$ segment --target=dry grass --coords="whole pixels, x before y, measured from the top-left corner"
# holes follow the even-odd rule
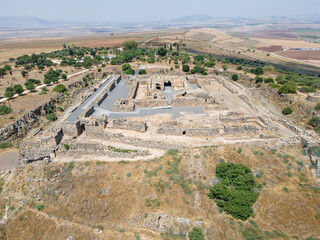
[[[230,220],[230,216],[219,213],[218,208],[214,202],[207,197],[207,191],[203,186],[208,184],[207,180],[215,178],[215,168],[221,160],[244,164],[256,171],[261,170],[263,173],[261,178],[256,180],[260,183],[267,182],[254,206],[256,215],[253,219],[258,225],[259,229],[271,231],[276,230],[284,232],[289,236],[296,235],[302,237],[319,236],[320,232],[319,223],[315,217],[317,207],[320,203],[320,195],[306,186],[300,187],[299,183],[312,185],[314,180],[309,170],[305,168],[299,171],[296,161],[300,161],[306,164],[308,159],[300,153],[301,149],[294,147],[283,148],[273,152],[263,147],[255,146],[220,146],[188,150],[175,156],[170,155],[150,162],[124,163],[76,163],[69,173],[66,172],[67,165],[53,163],[46,166],[40,163],[28,165],[22,169],[19,175],[12,174],[7,177],[4,192],[7,197],[14,197],[5,205],[13,205],[18,204],[16,199],[24,199],[24,207],[18,215],[10,214],[10,220],[7,225],[7,239],[39,239],[43,237],[50,239],[66,238],[69,233],[76,239],[85,239],[94,237],[98,239],[135,239],[135,234],[144,239],[161,239],[160,233],[140,226],[155,213],[163,213],[174,218],[181,217],[190,219],[191,223],[196,220],[203,219],[205,231],[208,239],[241,239],[240,231],[242,227]],[[181,158],[177,174],[182,177],[186,184],[190,178],[194,183],[187,184],[188,194],[180,183],[170,179],[171,175],[165,172],[169,169],[168,160],[172,163],[176,157]],[[33,208],[36,202],[32,197],[38,193],[43,202],[44,208],[37,218]],[[104,230],[98,237],[95,232],[96,227]],[[288,187],[288,192],[282,191],[283,187]],[[291,172],[292,177],[287,177],[287,172]],[[199,154],[200,158],[194,158],[194,154]],[[240,155],[238,152],[239,147],[243,150]],[[241,223],[246,227],[250,223]],[[289,151],[291,156],[285,156]],[[36,179],[41,179],[39,184]],[[59,169],[65,169],[64,173]]]

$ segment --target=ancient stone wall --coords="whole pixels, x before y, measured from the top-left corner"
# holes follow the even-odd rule
[[[21,143],[19,147],[19,159],[24,162],[27,162],[36,160],[40,160],[50,156],[50,155],[55,153],[57,146],[61,141],[63,137],[63,132],[60,128],[60,130],[55,133],[56,134],[39,136],[36,138],[30,137],[25,138]]]
[[[260,129],[256,126],[252,124],[247,124],[245,125],[240,125],[224,126],[224,134],[229,135],[242,135],[255,134],[259,133]]]
[[[176,107],[188,106],[191,107],[198,107],[203,106],[209,103],[209,101],[206,102],[205,99],[189,98],[176,98],[178,99],[173,99],[171,102],[171,106]]]
[[[38,122],[40,117],[45,115],[45,111],[48,106],[51,106],[54,110],[55,108],[55,103],[58,102],[62,101],[64,98],[64,94],[59,94],[61,95],[56,96],[46,103],[25,114],[14,122],[10,124],[4,126],[0,128],[0,137],[4,140],[8,139],[9,137],[16,136],[22,136],[28,133],[32,128],[34,123]]]
[[[121,119],[116,119],[112,121],[112,126],[110,126],[110,127],[118,129],[129,130],[142,132],[146,132],[147,128],[147,124],[146,123],[141,121],[137,121],[125,119],[119,118]]]
[[[139,82],[134,82],[131,87],[127,97],[127,99],[135,99],[136,97],[139,86]]]
[[[164,107],[168,106],[168,101],[166,100],[158,100],[151,99],[149,100],[135,100],[135,108],[145,108],[160,107]]]
[[[72,137],[70,138],[76,137],[82,134],[82,130],[81,125],[79,120],[75,122],[64,122],[62,126],[63,135],[67,137]]]
[[[316,96],[308,95],[306,99],[307,100],[311,102],[318,103],[320,103],[320,96]]]
[[[58,157],[61,156],[74,156],[72,157],[90,155],[100,156],[104,156],[105,154],[104,148],[102,144],[96,143],[70,143],[69,145],[69,149],[67,150],[62,146],[56,154]]]

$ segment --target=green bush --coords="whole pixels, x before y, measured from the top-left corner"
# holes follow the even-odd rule
[[[316,88],[309,86],[303,86],[299,88],[299,91],[302,92],[306,92],[307,93],[312,92],[316,92]]]
[[[63,84],[59,84],[53,88],[53,91],[60,93],[63,93],[67,91],[67,89]]]
[[[200,73],[203,74],[207,71],[206,70],[205,68],[200,66],[201,65],[198,65],[194,66],[194,67],[191,71],[192,74]]]
[[[228,66],[226,65],[222,65],[222,68],[225,72],[228,68]]]
[[[278,91],[279,94],[297,93],[297,90],[295,85],[293,84],[287,83],[281,87],[280,88]]]
[[[15,93],[13,89],[14,88],[8,87],[5,92],[4,97],[8,98],[12,98],[13,97]]]
[[[122,65],[122,71],[126,74],[130,75],[135,73],[136,72],[132,69],[130,64],[126,63]]]
[[[8,114],[12,112],[12,109],[9,107],[5,105],[0,105],[0,115],[3,115]]]
[[[264,83],[274,83],[274,80],[271,78],[265,78],[264,81]]]
[[[61,77],[62,79],[66,80],[67,79],[67,75],[66,74],[62,74]],[[101,69],[100,68],[100,70],[101,70]]]
[[[189,72],[190,70],[190,69],[189,65],[184,64],[182,67],[182,71],[185,72]]]
[[[68,144],[64,144],[64,148],[68,151],[70,148],[70,146]]]
[[[25,85],[27,90],[34,91],[35,89],[35,85],[31,83],[29,83]]]
[[[195,227],[194,227],[192,231],[188,234],[188,238],[191,240],[204,240],[204,236],[202,230],[202,229]]]
[[[237,74],[233,74],[232,76],[232,80],[235,81],[237,81],[239,79]]]
[[[17,85],[13,85],[15,86],[13,87],[16,94],[17,93],[19,95],[21,95],[24,91],[23,87],[21,86],[23,85],[18,84]]]
[[[283,115],[288,115],[292,113],[294,111],[289,107],[287,107],[283,109],[282,112]]]
[[[44,207],[45,206],[39,203],[35,205],[35,208],[39,211],[41,211]]]
[[[51,114],[47,114],[46,117],[47,120],[52,122],[57,120],[57,117],[55,113],[49,113]]]
[[[147,74],[146,70],[145,69],[141,69],[139,73],[140,75],[144,75]]]
[[[253,205],[260,194],[254,190],[258,187],[255,182],[255,178],[251,170],[247,167],[241,164],[226,163],[222,163],[217,166],[216,171],[216,175],[218,179],[219,177],[219,182],[213,186],[209,188],[209,198],[214,199],[218,206],[222,208],[227,214],[231,214],[234,218],[244,220],[248,219],[253,213],[252,205]]]
[[[6,142],[1,142],[0,145],[0,149],[3,149],[8,148],[14,146],[10,143]]]
[[[255,80],[256,85],[258,83],[262,83],[263,82],[263,78],[262,78],[258,76],[257,77],[256,75]]]
[[[216,63],[213,61],[209,61],[205,63],[204,66],[207,67],[213,68],[214,67]]]

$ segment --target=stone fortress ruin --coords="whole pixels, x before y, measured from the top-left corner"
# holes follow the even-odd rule
[[[207,145],[249,142],[274,142],[278,144],[287,144],[299,142],[302,138],[311,140],[313,136],[277,116],[271,114],[265,106],[254,99],[253,89],[247,89],[226,77],[214,75],[202,76],[158,74],[138,75],[139,68],[134,76],[119,75],[110,77],[91,93],[89,97],[72,111],[64,120],[45,131],[35,131],[20,145],[20,160],[28,161],[53,157],[80,157],[84,155],[100,156],[101,158],[116,159],[135,159],[135,157],[145,157],[150,153],[149,149],[160,149],[164,150],[186,146],[203,146]],[[126,151],[116,150],[114,146],[120,146],[131,149]]]

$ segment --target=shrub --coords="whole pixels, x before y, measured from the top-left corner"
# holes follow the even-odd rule
[[[147,62],[151,64],[154,63],[155,63],[155,58],[151,57],[152,58],[149,57],[147,61]]]
[[[24,91],[23,87],[19,84],[16,85],[15,84],[13,88],[15,92],[16,93],[20,95],[24,92]]]
[[[5,105],[0,105],[0,115],[3,115],[8,114],[12,112],[12,109],[9,107]]]
[[[256,75],[263,75],[264,73],[264,71],[262,67],[258,67],[254,69],[253,73]]]
[[[255,80],[256,85],[258,83],[262,83],[263,82],[263,78],[262,78],[258,76],[257,77],[256,75]]]
[[[292,113],[294,111],[289,107],[287,107],[283,109],[282,112],[283,115],[288,115]]]
[[[45,92],[46,91],[48,91],[47,87],[42,87],[41,90]]]
[[[307,93],[312,92],[316,92],[316,88],[309,86],[303,86],[299,88],[299,91],[302,92],[306,92]]]
[[[15,94],[13,89],[11,88],[7,88],[5,92],[4,97],[8,98],[12,98],[14,95]]]
[[[145,69],[141,69],[139,73],[140,75],[144,75],[147,74],[146,70]]]
[[[25,85],[27,90],[34,91],[35,89],[35,85],[31,83],[29,83]]]
[[[239,66],[235,69],[238,70],[242,70],[242,66]]]
[[[225,72],[228,68],[228,66],[226,65],[222,65],[222,68]]]
[[[69,148],[71,147],[67,144],[64,144],[64,148],[67,150],[71,149]]]
[[[57,120],[57,117],[55,113],[49,113],[51,114],[47,114],[46,117],[47,120],[52,122]]]
[[[269,85],[272,87],[270,88],[280,88],[281,86],[281,85],[273,83]]]
[[[182,67],[182,71],[185,72],[189,72],[190,70],[190,69],[189,65],[184,64]]]
[[[52,81],[49,79],[44,79],[44,84],[45,84],[49,85]]]
[[[318,110],[319,112],[320,108],[320,103],[317,103],[316,107],[315,105],[315,110]]]
[[[210,61],[208,62],[207,62],[203,65],[206,67],[214,68],[213,67],[215,66],[215,62],[214,61]]]
[[[288,83],[287,83],[281,87],[280,88],[278,92],[280,94],[296,93],[297,93],[297,90],[295,85]]]
[[[58,84],[57,86],[53,88],[53,91],[60,93],[63,93],[67,91],[67,88],[62,84]]]
[[[232,80],[235,81],[239,80],[238,79],[238,75],[237,74],[233,74],[232,76]]]
[[[194,66],[194,67],[191,71],[192,74],[200,73],[203,74],[206,72],[206,69],[198,65]]]
[[[61,77],[62,79],[66,80],[67,79],[67,75],[66,74],[62,74]],[[100,70],[101,70],[101,69],[100,68]]]
[[[35,206],[35,208],[39,211],[41,211],[44,207],[45,206],[39,203],[38,202]]]
[[[202,230],[202,229],[195,227],[194,227],[192,231],[188,234],[188,238],[191,240],[204,240],[204,236]]]
[[[265,78],[264,81],[264,83],[274,83],[274,80],[271,78]]]
[[[0,142],[0,149],[3,149],[8,148],[14,146],[10,143],[6,142],[2,142],[1,144]]]
[[[209,198],[214,199],[218,206],[224,210],[227,214],[231,214],[234,218],[244,220],[248,219],[253,213],[252,206],[258,197],[260,193],[254,191],[257,186],[255,182],[255,178],[249,168],[241,164],[226,163],[222,163],[217,166],[216,171],[216,175],[220,181],[216,184],[209,188]]]

